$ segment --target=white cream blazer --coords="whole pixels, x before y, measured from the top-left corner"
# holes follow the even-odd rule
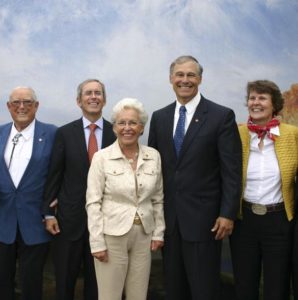
[[[137,212],[141,219],[144,230],[146,234],[152,234],[152,240],[163,240],[165,227],[163,207],[163,189],[160,154],[154,149],[143,145],[139,145],[139,153],[136,171],[134,172],[129,163],[122,153],[117,139],[112,145],[97,152],[93,157],[88,176],[86,198],[86,207],[88,219],[88,227],[90,235],[91,253],[107,250],[104,235],[121,236],[128,232],[133,225],[134,218]]]

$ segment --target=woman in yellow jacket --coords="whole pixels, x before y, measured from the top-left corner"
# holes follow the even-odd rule
[[[285,300],[289,298],[291,253],[292,245],[294,206],[294,190],[298,164],[298,128],[293,126],[281,123],[276,116],[283,107],[283,98],[277,85],[271,81],[263,80],[253,81],[247,84],[247,104],[249,115],[248,124],[239,127],[243,150],[243,183],[240,218],[235,223],[234,231],[231,237],[231,249],[237,299],[242,300],[250,300],[259,299],[259,290],[260,280],[262,269],[264,286],[263,300]]]

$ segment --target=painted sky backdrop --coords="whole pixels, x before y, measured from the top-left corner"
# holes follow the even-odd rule
[[[149,114],[175,100],[175,96],[169,83],[169,65],[177,56],[188,54],[195,56],[204,67],[203,80],[200,90],[204,96],[216,102],[234,108],[238,122],[245,122],[247,115],[244,101],[246,82],[258,79],[269,79],[275,81],[283,91],[288,90],[293,83],[298,82],[298,0],[292,0],[141,0],[30,0],[0,0],[0,125],[11,120],[6,108],[6,101],[11,90],[17,86],[30,86],[34,88],[40,101],[38,119],[58,125],[62,125],[80,116],[80,110],[76,105],[76,88],[79,83],[88,78],[98,78],[106,84],[108,101],[103,115],[109,120],[112,106],[123,97],[136,97],[144,103]]]

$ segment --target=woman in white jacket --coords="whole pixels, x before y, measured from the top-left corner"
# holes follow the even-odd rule
[[[151,250],[155,251],[163,246],[164,223],[163,206],[163,189],[160,156],[156,149],[139,144],[139,138],[142,134],[148,117],[141,103],[137,99],[125,98],[116,104],[113,110],[112,119],[114,131],[117,137],[116,142],[110,146],[97,152],[93,158],[89,172],[86,204],[91,251],[95,259],[95,266],[100,300],[120,300],[124,292],[127,300],[146,300],[151,262]]]

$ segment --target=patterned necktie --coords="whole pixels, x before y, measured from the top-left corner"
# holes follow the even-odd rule
[[[97,152],[98,148],[97,141],[95,133],[97,126],[96,124],[91,124],[89,125],[90,131],[90,133],[88,145],[88,155],[90,163],[91,163],[91,161],[95,152]]]
[[[179,156],[180,151],[185,133],[185,124],[186,110],[185,106],[181,106],[179,110],[179,117],[175,132],[174,137],[174,141],[177,157]]]
[[[9,170],[11,165],[11,164],[15,148],[19,141],[19,139],[22,135],[21,133],[17,133],[13,138],[12,140],[13,146],[12,151],[10,157],[8,168]]]

